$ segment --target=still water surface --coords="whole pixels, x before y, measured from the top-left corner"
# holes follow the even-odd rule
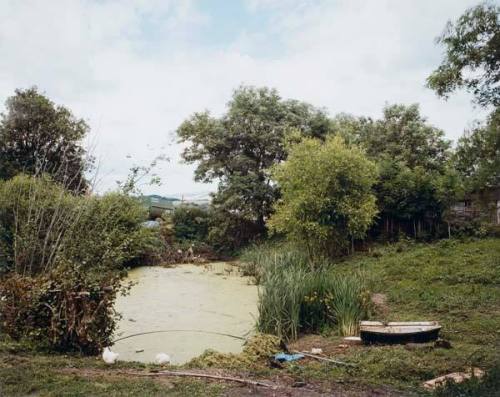
[[[139,267],[129,272],[128,280],[136,283],[132,288],[129,295],[118,297],[115,308],[123,315],[115,334],[116,338],[142,332],[165,330],[188,330],[188,332],[179,331],[138,336],[117,342],[112,349],[120,354],[119,360],[153,362],[156,354],[162,352],[169,354],[174,364],[182,364],[199,355],[207,349],[212,349],[222,352],[240,352],[243,341],[225,336],[193,331],[208,331],[246,337],[253,330],[257,311],[257,287],[251,284],[249,279],[239,275],[234,267],[226,263],[220,262],[204,265],[179,265],[171,268],[155,267]]]

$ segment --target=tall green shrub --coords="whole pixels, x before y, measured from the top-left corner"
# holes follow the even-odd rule
[[[142,260],[146,260],[146,256],[156,256],[159,252],[159,233],[156,229],[146,228],[141,225],[147,216],[144,208],[132,197],[117,193],[109,193],[102,196],[96,196],[82,199],[83,203],[79,217],[66,237],[62,244],[62,255],[68,260],[82,265],[87,268],[120,269],[126,266],[138,263]]]
[[[174,235],[176,239],[180,241],[187,240],[191,240],[204,241],[206,238],[208,233],[209,219],[209,212],[199,207],[191,206],[181,206],[175,209],[171,217],[173,225]]]
[[[146,218],[145,211],[136,200],[125,195],[114,193],[94,197],[76,196],[69,192],[62,186],[48,178],[43,178],[19,175],[0,185],[0,224],[2,228],[0,244],[5,248],[4,266],[19,274],[31,276],[50,271],[60,262],[69,262],[88,268],[119,269],[132,263],[148,253],[155,252],[158,244],[157,231],[143,228],[141,224]]]
[[[122,194],[109,194],[91,197],[73,195],[62,186],[48,178],[19,175],[0,185],[0,244],[5,251],[0,257],[4,272],[0,276],[0,326],[2,331],[15,338],[30,338],[55,350],[79,350],[86,353],[96,353],[109,343],[116,324],[116,314],[113,308],[115,297],[120,291],[121,269],[155,252],[159,245],[158,231],[141,227],[146,217],[145,211],[135,199]]]
[[[275,212],[267,223],[276,232],[286,234],[291,241],[307,250],[311,257],[317,257],[323,255],[336,255],[345,252],[348,241],[355,238],[362,238],[375,217],[377,210],[375,199],[371,189],[377,178],[377,170],[375,164],[366,158],[362,150],[354,146],[348,147],[341,137],[328,137],[324,143],[315,139],[305,139],[291,147],[288,160],[275,167],[273,175],[281,189],[282,197],[275,207]]]
[[[76,223],[82,210],[83,201],[46,177],[35,177],[19,175],[0,185],[0,223],[2,227],[1,244],[5,251],[5,259],[6,267],[11,270],[23,275],[32,275],[47,271],[54,266],[63,246],[63,242]]]

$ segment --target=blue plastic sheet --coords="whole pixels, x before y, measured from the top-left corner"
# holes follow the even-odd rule
[[[286,362],[295,361],[304,358],[304,355],[299,353],[293,354],[289,354],[281,352],[281,353],[274,354],[276,355],[274,357],[277,361],[282,362]]]

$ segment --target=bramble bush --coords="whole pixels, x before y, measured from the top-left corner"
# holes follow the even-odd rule
[[[125,273],[123,269],[148,257],[156,257],[160,247],[158,231],[142,227],[142,223],[146,218],[145,211],[135,199],[126,195],[113,193],[95,197],[77,196],[49,178],[19,175],[0,184],[0,240],[0,264],[2,268],[0,275],[0,331],[16,339],[26,338],[56,350],[75,350],[90,354],[96,353],[110,342],[117,318],[113,305],[116,296],[122,289],[119,281]]]
[[[77,264],[88,270],[98,268],[107,270],[120,269],[134,263],[147,253],[155,253],[159,245],[157,232],[141,226],[146,217],[145,211],[134,198],[122,194],[112,193],[101,196],[86,197],[73,195],[62,186],[46,177],[42,178],[20,175],[0,185],[0,223],[4,231],[0,237],[0,246],[5,246],[5,267],[21,275],[33,276],[48,272],[63,261]]]
[[[87,354],[96,354],[110,344],[118,316],[113,307],[116,296],[120,291],[120,275],[114,272],[100,273],[89,273],[76,266],[58,266],[48,274],[35,277],[23,276],[12,272],[0,281],[0,323],[2,331],[15,339],[26,339],[36,342],[39,346],[59,351],[77,351]]]

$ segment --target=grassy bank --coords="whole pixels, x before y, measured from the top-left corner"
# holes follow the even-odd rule
[[[356,364],[355,368],[333,366],[307,359],[286,365],[283,369],[270,368],[266,360],[250,363],[223,359],[194,361],[196,368],[226,371],[249,378],[268,379],[281,384],[293,395],[301,395],[342,392],[346,395],[372,395],[376,391],[385,395],[426,395],[420,384],[425,380],[454,371],[462,371],[472,365],[488,370],[493,367],[500,350],[500,239],[485,239],[472,241],[444,241],[430,245],[401,244],[378,248],[369,253],[360,253],[336,265],[334,271],[340,273],[364,272],[369,276],[371,291],[385,297],[378,305],[374,317],[389,320],[437,320],[443,325],[442,337],[451,343],[451,349],[436,347],[432,344],[413,346],[342,346],[342,338],[326,330],[320,335],[309,335],[298,339],[291,347],[298,349],[322,348],[327,355]],[[118,368],[146,369],[142,364],[121,364],[117,367],[107,367],[95,358],[83,358],[16,351],[14,346],[0,343],[0,394],[5,395],[135,395],[241,395],[245,390],[233,385],[186,379],[168,379],[161,381],[120,376],[113,372]],[[305,388],[291,388],[298,382],[305,382]],[[490,389],[483,395],[495,395],[494,389]]]
[[[210,384],[194,379],[168,379],[156,381],[143,377],[133,377],[119,372],[131,370],[139,371],[159,369],[153,365],[148,366],[138,363],[125,363],[121,362],[111,367],[107,365],[99,358],[74,355],[50,355],[28,350],[21,350],[17,344],[8,343],[4,340],[0,344],[0,396],[107,396],[157,396],[161,395],[184,396],[219,396],[223,386],[216,384]]]
[[[353,374],[341,374],[345,378],[366,382],[379,382],[418,389],[421,382],[446,373],[463,370],[472,365],[487,369],[492,367],[499,355],[500,339],[500,239],[486,239],[466,242],[444,241],[431,245],[400,244],[378,249],[369,254],[360,254],[337,265],[338,272],[367,271],[372,277],[372,291],[387,296],[387,302],[379,308],[377,318],[388,320],[437,320],[444,326],[440,335],[451,343],[452,349],[435,348],[431,346],[413,347],[398,346],[366,347],[350,349],[342,356],[358,363],[360,370]]]

